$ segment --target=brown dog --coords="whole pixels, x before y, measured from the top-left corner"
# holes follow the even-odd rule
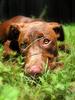
[[[6,31],[7,30],[5,34],[7,38],[6,37],[6,42],[4,42],[4,46],[7,54],[7,50],[9,52],[10,47],[10,45],[13,50],[20,50],[20,51],[23,55],[25,58],[25,67],[24,65],[25,71],[26,73],[32,75],[40,74],[44,72],[45,68],[44,69],[44,65],[48,60],[48,64],[49,68],[53,69],[54,68],[58,65],[57,64],[55,60],[58,55],[57,44],[57,40],[63,41],[64,39],[64,35],[62,27],[60,24],[52,22],[53,23],[50,23],[42,21],[32,21],[32,18],[31,21],[27,23],[23,22],[19,22],[13,21],[12,22],[9,26],[10,27],[6,27]],[[4,36],[4,33],[3,34]]]

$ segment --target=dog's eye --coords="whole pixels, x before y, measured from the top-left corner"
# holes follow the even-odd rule
[[[38,38],[42,38],[43,36],[44,35],[39,35]]]
[[[44,44],[47,44],[51,41],[48,39],[44,39],[43,43],[44,41]]]
[[[22,43],[21,43],[20,47],[23,49],[25,49],[27,47],[28,43],[26,42]]]

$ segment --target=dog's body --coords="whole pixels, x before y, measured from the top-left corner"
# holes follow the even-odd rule
[[[14,17],[10,19],[5,21],[1,24],[0,25],[0,39],[1,41],[6,39],[6,38],[8,34],[7,35],[8,31],[8,30],[11,24],[14,23],[27,23],[35,21],[35,19],[30,18],[22,16],[17,16],[15,17]]]
[[[18,50],[23,54],[26,59],[25,60],[25,71],[27,74],[31,74],[34,75],[42,73],[45,70],[44,65],[47,61],[48,59],[48,66],[53,69],[53,68],[57,66],[55,60],[55,64],[54,65],[54,61],[58,55],[57,44],[57,40],[63,41],[64,40],[64,36],[63,29],[62,29],[60,24],[58,23],[52,22],[48,23],[50,22],[41,21],[29,18],[22,16],[19,16],[15,17],[7,21],[0,25],[0,38],[3,40],[4,46],[5,55],[11,54],[10,53],[13,48],[13,50],[17,50],[18,52]]]

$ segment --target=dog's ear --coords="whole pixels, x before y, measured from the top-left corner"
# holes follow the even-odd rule
[[[54,26],[53,29],[57,35],[57,39],[60,41],[64,41],[64,31],[62,25],[57,25],[59,26]]]
[[[10,25],[7,31],[7,36],[8,40],[17,40],[19,36],[20,31],[17,25],[11,24],[13,25]]]
[[[55,32],[57,36],[57,39],[60,41],[64,41],[64,31],[62,26],[63,25],[57,22],[50,22],[49,24],[50,26]]]

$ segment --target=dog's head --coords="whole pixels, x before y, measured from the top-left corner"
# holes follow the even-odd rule
[[[45,64],[48,60],[48,66],[52,67],[50,66],[50,62],[51,64],[57,56],[58,55],[57,46],[57,40],[63,41],[62,40],[64,39],[64,35],[61,25],[57,23],[54,25],[53,23],[39,22],[41,21],[37,22],[39,21],[35,22],[29,23],[22,25],[24,24],[15,24],[11,25],[9,32],[9,34],[10,34],[8,38],[11,40],[17,40],[18,42],[19,47],[20,51],[23,55],[25,58],[25,66],[24,64],[25,71],[27,74],[31,74],[34,75],[39,74],[43,72],[44,72],[45,68],[44,67]]]

